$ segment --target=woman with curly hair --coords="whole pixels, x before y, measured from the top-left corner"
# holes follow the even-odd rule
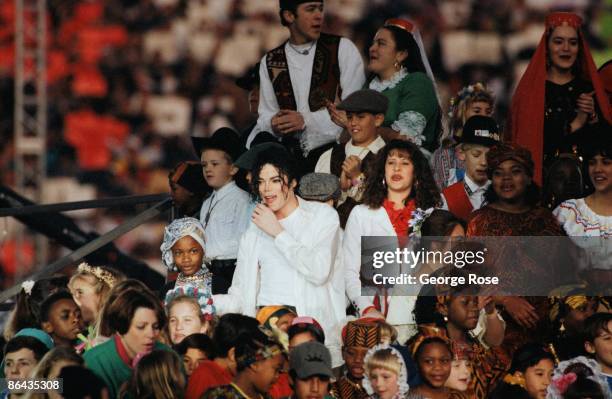
[[[345,266],[345,280],[347,295],[360,315],[371,313],[377,314],[382,308],[386,313],[386,306],[375,307],[371,298],[361,295],[360,267],[361,263],[361,236],[397,236],[402,244],[413,228],[409,225],[414,213],[417,209],[426,209],[440,206],[441,198],[434,180],[427,160],[416,144],[402,140],[391,140],[378,154],[372,169],[367,178],[363,198],[363,204],[356,206],[350,214],[344,234],[343,251]]]

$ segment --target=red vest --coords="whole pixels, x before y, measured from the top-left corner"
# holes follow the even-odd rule
[[[459,218],[466,221],[473,210],[473,207],[464,186],[464,181],[460,181],[449,186],[443,190],[443,194],[446,200],[450,212]]]

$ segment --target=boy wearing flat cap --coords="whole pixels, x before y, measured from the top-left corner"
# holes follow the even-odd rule
[[[498,126],[494,119],[487,116],[475,115],[468,119],[463,128],[463,133],[460,139],[458,157],[465,165],[465,179],[445,188],[442,193],[443,209],[448,210],[460,219],[467,220],[472,212],[480,208],[484,200],[484,194],[491,183],[487,176],[487,162],[486,155],[490,148],[499,143],[500,137]]]
[[[289,371],[291,383],[294,393],[289,399],[323,399],[328,395],[330,387],[330,382],[333,376],[330,352],[324,344],[315,341],[300,344],[291,350],[290,355],[290,369]]]
[[[378,134],[378,128],[383,124],[388,105],[388,100],[386,96],[374,90],[364,89],[353,93],[337,106],[337,109],[345,111],[347,115],[349,133],[352,138],[345,144],[337,144],[331,149],[325,152],[319,159],[315,168],[316,172],[334,174],[340,178],[342,193],[338,209],[340,216],[341,226],[344,227],[351,210],[361,200],[362,188],[368,166],[373,162],[378,151],[385,146],[385,142]]]
[[[319,156],[327,149],[331,147],[341,133],[341,128],[333,123],[326,107],[326,103],[335,103],[362,87],[365,81],[363,61],[359,51],[351,41],[342,37],[321,33],[323,21],[323,0],[316,1],[300,0],[280,0],[280,22],[289,29],[290,35],[289,40],[266,54],[260,62],[260,97],[258,122],[247,140],[247,148],[259,132],[268,131],[277,135],[301,165],[301,174],[312,172]]]

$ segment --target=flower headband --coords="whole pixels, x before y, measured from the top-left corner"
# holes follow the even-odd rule
[[[412,232],[410,233],[410,237],[421,237],[421,228],[426,219],[429,217],[434,210],[433,207],[425,210],[418,208],[411,213],[411,218],[408,226],[412,228]]]
[[[164,304],[167,309],[174,299],[183,296],[194,298],[199,304],[201,313],[204,317],[205,320],[211,320],[216,313],[216,309],[214,303],[211,293],[190,285],[183,285],[185,286],[180,286],[168,291],[165,298]]]
[[[456,96],[451,98],[449,102],[449,111],[448,116],[451,117],[455,114],[459,105],[465,100],[479,93],[488,93],[488,92],[484,84],[480,82],[476,82],[478,83],[471,84],[462,88]]]
[[[92,275],[106,284],[109,288],[113,288],[116,282],[115,276],[111,273],[109,271],[105,270],[98,266],[93,267],[89,265],[85,262],[83,262],[77,267],[78,272],[87,273]]]
[[[547,390],[547,399],[562,399],[564,394],[571,384],[577,380],[577,374],[571,371],[566,373],[565,371],[572,365],[580,364],[590,370],[592,375],[586,377],[599,385],[603,393],[603,397],[608,398],[612,397],[612,392],[611,392],[605,376],[603,375],[600,367],[596,360],[587,358],[584,356],[579,356],[572,359],[560,362],[554,371],[552,381]]]
[[[397,358],[400,364],[400,372],[398,377],[399,397],[404,397],[409,391],[407,367],[403,357],[397,349],[385,343],[383,344],[379,344],[369,349],[364,359],[364,363],[366,366],[374,354],[380,351],[389,350],[393,356]],[[369,373],[366,373],[366,375],[362,382],[363,387],[369,395],[374,395],[375,392],[369,379]]]

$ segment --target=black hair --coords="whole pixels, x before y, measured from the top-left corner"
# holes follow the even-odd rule
[[[413,360],[417,363],[418,368],[418,360],[423,352],[425,347],[432,344],[440,344],[444,346],[449,352],[452,357],[452,351],[448,341],[436,336],[432,336],[424,339],[420,344],[414,354]]]
[[[50,296],[45,299],[40,306],[40,321],[41,323],[49,321],[49,314],[51,309],[55,303],[64,300],[70,300],[74,302],[72,295],[68,291],[64,290],[59,290],[61,291],[56,292]]]
[[[390,140],[378,153],[370,171],[367,176],[363,198],[363,203],[373,209],[377,209],[382,206],[387,195],[387,190],[385,181],[385,168],[388,156],[392,151],[396,151],[408,153],[409,158],[413,165],[414,169],[414,183],[409,198],[415,198],[416,202],[416,207],[424,209],[441,205],[441,197],[433,176],[429,163],[417,145],[411,142],[403,140]]]
[[[458,218],[450,212],[442,209],[436,209],[423,221],[420,232],[421,232],[420,246],[416,247],[431,250],[431,245],[437,238],[448,237],[457,226],[461,226],[465,231],[466,227],[466,222]]]
[[[101,399],[104,397],[103,393],[107,388],[104,382],[90,370],[81,366],[66,366],[61,369],[58,378],[64,381],[62,394],[64,399],[79,399],[87,397],[93,399]]]
[[[325,337],[323,330],[318,329],[316,326],[310,323],[299,323],[290,326],[288,330],[288,336],[290,340],[297,335],[303,333],[310,333],[319,343],[324,343]]]
[[[412,34],[404,29],[394,26],[384,26],[383,28],[389,31],[392,35],[396,45],[396,51],[406,51],[408,55],[401,64],[407,69],[408,72],[420,72],[427,73],[425,66],[423,63],[421,53],[418,45]]]
[[[15,337],[8,341],[4,348],[4,355],[5,359],[9,353],[13,353],[18,351],[22,349],[30,349],[34,354],[35,360],[40,361],[45,354],[49,351],[49,348],[42,342],[38,339],[31,336],[23,336]]]
[[[9,340],[20,330],[27,328],[38,328],[41,322],[40,317],[40,307],[42,302],[53,293],[66,288],[69,280],[67,276],[54,276],[41,279],[35,282],[29,294],[22,288],[17,296],[16,303],[6,327],[4,334],[5,339]]]
[[[225,314],[220,319],[218,324],[215,328],[212,341],[214,350],[213,358],[223,358],[227,357],[229,351],[237,345],[241,336],[253,330],[258,329],[259,323],[255,318],[238,314]]]
[[[269,164],[278,170],[279,175],[284,181],[285,177],[289,186],[293,181],[298,182],[298,169],[295,159],[286,150],[271,148],[262,152],[258,155],[251,172],[251,193],[254,200],[257,201],[261,200],[259,197],[259,175],[264,166]]]
[[[240,335],[235,348],[235,355],[237,366],[237,371],[240,372],[244,370],[257,361],[257,352],[265,347],[269,347],[278,346],[279,350],[281,348],[279,343],[265,333],[259,328],[255,328]]]
[[[583,327],[584,341],[587,342],[593,343],[595,339],[599,337],[603,332],[607,333],[612,334],[612,331],[610,331],[608,325],[612,320],[612,313],[608,313],[600,312],[592,315],[585,320]]]
[[[181,342],[174,346],[174,350],[181,356],[185,355],[187,351],[191,348],[200,350],[206,354],[208,359],[213,352],[213,343],[211,338],[205,334],[200,333],[196,333],[188,336],[184,338]]]
[[[542,345],[535,343],[529,343],[518,348],[514,354],[510,368],[508,373],[513,373],[518,371],[524,373],[527,369],[536,365],[542,360],[547,359],[555,363],[555,359],[553,354],[545,349]]]
[[[594,399],[604,399],[604,393],[601,385],[588,377],[594,376],[592,370],[583,363],[574,363],[567,367],[563,372],[565,374],[572,372],[577,376],[576,380],[567,387],[563,397],[565,399],[581,399],[585,398]]]
[[[595,130],[589,136],[589,140],[584,144],[583,153],[585,162],[587,162],[599,154],[605,158],[612,159],[612,136],[609,131],[610,126],[605,122],[601,122]]]

